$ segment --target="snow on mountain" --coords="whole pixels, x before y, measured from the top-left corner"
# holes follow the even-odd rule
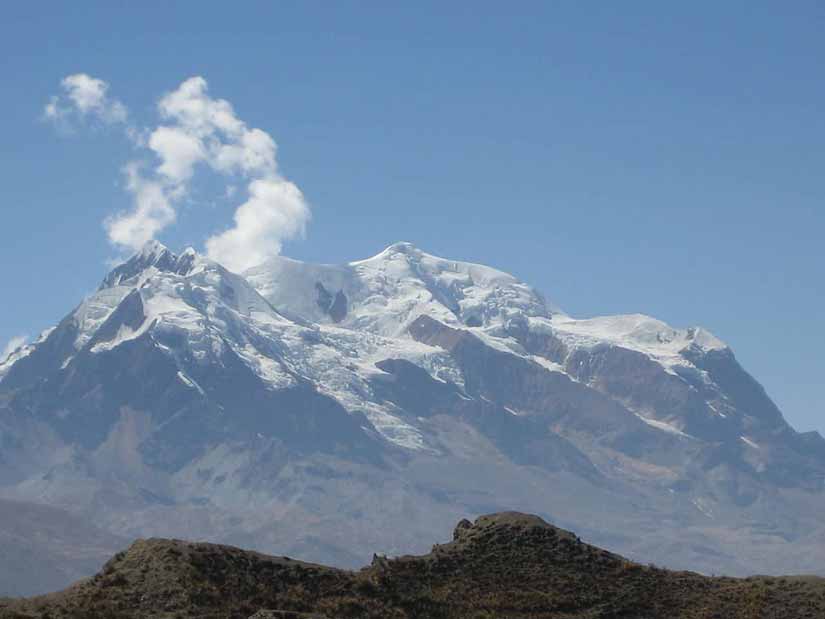
[[[30,344],[24,344],[11,351],[4,359],[0,360],[0,379],[12,366],[16,362],[31,353],[34,348],[34,343]]]
[[[704,351],[724,349],[727,345],[699,326],[679,331],[658,320],[644,315],[611,316],[586,319],[574,319],[546,301],[540,293],[508,274],[485,266],[435,257],[407,243],[395,243],[372,258],[341,265],[313,265],[280,256],[246,272],[244,276],[272,305],[285,314],[358,331],[366,331],[392,337],[407,337],[406,330],[419,315],[427,315],[451,326],[482,329],[478,336],[487,338],[489,344],[518,352],[507,339],[507,325],[527,319],[531,330],[552,332],[572,348],[593,347],[607,343],[643,353],[664,364],[689,363],[680,353],[693,345]]]
[[[570,341],[582,345],[596,345],[604,341],[657,356],[677,353],[692,345],[696,345],[705,351],[723,349],[727,347],[723,342],[702,328],[675,329],[663,322],[641,314],[633,314],[578,320],[565,316],[558,316],[553,322],[553,328],[559,333],[570,337]]]
[[[247,331],[271,328],[288,323],[242,278],[190,250],[178,256],[153,240],[128,261],[116,268],[106,277],[98,290],[83,301],[61,326],[72,332],[72,347],[64,349],[60,363],[65,367],[77,352],[87,348],[92,353],[109,351],[151,332],[161,348],[165,339],[183,338],[197,360],[220,353],[221,347],[228,342],[249,360],[251,366],[268,380],[276,382],[288,380],[284,375],[273,370],[265,355],[257,356],[251,338],[245,336]],[[122,315],[112,319],[119,309]],[[234,334],[236,338],[226,338],[226,334]]]
[[[245,273],[245,277],[279,310],[320,323],[333,323],[348,328],[393,337],[403,335],[407,327],[420,315],[427,314],[447,324],[477,327],[500,324],[514,316],[549,316],[551,311],[541,295],[509,274],[484,266],[439,258],[425,253],[409,243],[395,243],[371,258],[342,265],[310,265],[279,256]]]
[[[440,348],[421,344],[410,335],[409,328],[419,316],[427,316],[451,327],[465,329],[490,348],[535,362],[548,371],[566,374],[578,382],[583,377],[565,365],[581,351],[592,351],[606,345],[642,354],[672,375],[691,370],[707,384],[713,381],[684,354],[688,349],[700,354],[727,349],[725,344],[701,328],[677,330],[658,320],[642,315],[573,319],[546,301],[542,295],[509,274],[484,266],[432,256],[408,243],[395,243],[374,257],[341,265],[313,265],[280,256],[239,276],[189,249],[178,256],[156,241],[150,241],[141,251],[107,275],[97,292],[84,300],[68,319],[74,345],[48,353],[64,369],[84,347],[92,353],[107,352],[148,333],[159,348],[177,360],[181,381],[198,389],[180,358],[187,356],[202,364],[216,361],[225,345],[273,390],[291,386],[298,378],[312,382],[323,393],[339,401],[347,410],[363,412],[383,437],[406,448],[427,449],[427,442],[420,430],[389,404],[375,401],[369,384],[380,371],[374,364],[385,358],[405,359],[423,368],[435,378],[463,387],[464,375],[453,359]],[[679,434],[687,427],[686,420],[630,406],[652,428]],[[566,348],[564,356],[528,349],[523,338],[526,331],[533,338],[547,335]],[[117,309],[130,316],[113,327],[110,319]],[[10,358],[0,369],[0,376],[7,373],[17,358]],[[36,348],[37,344],[18,353],[21,358]],[[188,355],[179,353],[183,341]],[[65,339],[59,332],[53,339]]]
[[[641,353],[673,375],[676,367],[701,373],[682,352],[691,348],[702,353],[727,349],[726,345],[704,329],[697,327],[680,330],[645,315],[612,316],[584,319],[572,318],[550,303],[539,293],[510,275],[488,267],[431,256],[408,243],[395,243],[371,258],[342,265],[313,265],[280,256],[243,274],[248,281],[283,314],[310,320],[325,327],[332,325],[358,333],[374,333],[400,341],[411,339],[408,328],[419,316],[426,315],[452,327],[468,329],[489,347],[535,361],[550,371],[566,372],[561,359],[533,354],[518,341],[518,332],[526,330],[537,335],[546,334],[558,339],[568,350],[568,358],[575,350],[589,350],[608,345]],[[651,427],[682,435],[677,426],[639,414]]]
[[[26,357],[34,351],[36,347],[40,344],[50,335],[54,327],[44,330],[34,341],[21,345],[18,349],[14,350],[4,359],[0,359],[0,380],[17,361]]]
[[[71,332],[72,346],[63,348],[57,355],[62,369],[68,368],[77,352],[86,350],[92,354],[113,351],[124,344],[146,336],[151,338],[156,348],[175,360],[180,380],[195,389],[201,388],[191,379],[193,365],[216,364],[226,346],[271,389],[282,389],[302,380],[311,381],[322,392],[342,403],[349,410],[363,412],[386,440],[414,450],[426,447],[420,432],[396,415],[391,408],[369,398],[368,377],[382,372],[373,365],[387,354],[413,361],[435,374],[460,383],[460,374],[444,352],[408,339],[388,339],[377,333],[340,328],[328,319],[324,325],[303,320],[292,307],[293,320],[280,313],[243,278],[189,249],[179,257],[153,240],[130,260],[114,269],[104,280],[98,291],[83,301],[61,326]],[[295,291],[312,284],[313,269],[319,277],[316,281],[330,281],[329,269],[310,267],[281,289],[288,298],[301,302]]]
[[[642,353],[669,368],[674,365],[689,365],[689,361],[680,353],[693,346],[702,352],[727,349],[727,345],[706,330],[700,327],[693,327],[686,329],[676,329],[657,319],[640,314],[598,317],[589,319],[577,319],[561,314],[553,317],[552,323],[539,320],[531,321],[531,327],[538,330],[549,327],[569,348],[593,348],[600,345],[609,344]]]
[[[247,279],[279,312],[318,324],[321,332],[343,334],[348,331],[352,340],[362,342],[367,334],[380,335],[393,345],[379,354],[407,359],[427,369],[434,377],[466,388],[467,372],[454,356],[410,355],[409,340],[418,340],[409,329],[423,315],[462,333],[468,333],[487,348],[539,365],[547,372],[564,376],[612,398],[651,429],[685,440],[721,441],[732,451],[742,435],[755,435],[761,440],[778,433],[796,445],[796,435],[758,384],[740,367],[726,344],[701,327],[676,329],[659,320],[640,314],[579,319],[568,316],[536,291],[510,275],[488,267],[432,256],[407,243],[397,243],[371,258],[342,265],[312,265],[280,257],[243,274]],[[369,396],[363,401],[349,397],[348,406],[372,407]],[[392,415],[393,423],[414,423]],[[361,372],[375,371],[361,366]],[[758,467],[768,467],[762,459]]]

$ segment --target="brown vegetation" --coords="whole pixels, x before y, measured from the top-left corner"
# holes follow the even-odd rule
[[[674,572],[631,562],[619,556],[581,542],[575,535],[549,525],[537,517],[512,512],[481,517],[474,523],[463,521],[456,529],[454,542],[434,546],[431,554],[388,559],[377,556],[371,565],[355,573],[217,545],[164,540],[140,540],[108,562],[99,574],[60,593],[27,600],[0,601],[0,618],[150,617],[327,618],[438,618],[657,619],[788,619],[825,617],[825,581],[817,578],[714,578],[688,572]]]

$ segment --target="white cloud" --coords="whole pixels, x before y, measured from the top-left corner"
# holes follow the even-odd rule
[[[150,132],[147,144],[161,162],[156,169],[156,175],[170,206],[189,194],[191,180],[197,165],[204,164],[216,172],[228,177],[239,176],[246,179],[248,198],[236,210],[233,227],[208,239],[206,243],[208,256],[234,270],[244,270],[280,253],[283,241],[303,234],[310,217],[310,209],[301,191],[293,184],[279,176],[276,161],[277,145],[269,133],[257,128],[250,128],[238,118],[232,105],[226,100],[212,98],[208,93],[208,83],[201,77],[193,77],[182,82],[177,89],[163,96],[158,103],[158,111],[164,123]],[[143,239],[149,231],[144,227],[144,233],[133,235],[122,234],[119,240],[110,235],[114,242],[122,245],[128,238]],[[134,220],[124,219],[122,228],[128,228],[128,223],[144,224],[142,217]],[[229,197],[235,194],[235,184],[228,183],[224,194]]]
[[[211,134],[218,130],[232,136],[238,136],[245,128],[242,122],[238,120],[230,103],[225,100],[215,100],[207,95],[208,85],[204,78],[197,76],[186,80],[175,90],[165,95],[158,104],[159,111],[162,117],[169,119],[188,131],[204,137]]]
[[[268,175],[274,175],[276,171],[276,144],[269,134],[259,129],[244,130],[236,143],[222,144],[215,149],[214,158],[211,164],[218,170],[228,173],[239,171],[247,175],[263,174]]]
[[[206,81],[200,77],[194,77],[185,81],[174,91],[164,96],[157,105],[161,116],[169,125],[157,127],[149,138],[149,145],[163,161],[161,172],[181,171],[186,172],[197,162],[204,161],[216,171],[227,174],[239,173],[248,176],[272,176],[276,174],[276,144],[270,135],[261,129],[249,129],[246,124],[237,117],[231,104],[225,100],[211,98],[208,94]],[[170,148],[167,143],[174,141],[175,145]]]
[[[158,156],[162,162],[157,171],[172,183],[176,184],[188,181],[192,177],[195,165],[206,158],[207,154],[201,140],[179,128],[161,126],[151,133],[147,144]]]
[[[125,167],[124,171],[127,177],[126,189],[132,194],[134,205],[131,211],[120,213],[107,219],[104,226],[112,243],[125,248],[138,249],[148,241],[154,239],[159,232],[176,220],[176,212],[171,203],[171,198],[167,189],[162,182],[144,178],[137,163],[133,162]]]
[[[206,245],[209,256],[233,270],[240,270],[257,264],[279,253],[285,240],[302,235],[310,218],[310,209],[301,191],[278,173],[276,142],[266,131],[250,127],[237,116],[231,102],[210,97],[206,80],[197,76],[183,81],[177,88],[161,97],[156,107],[162,123],[153,128],[139,129],[124,124],[124,130],[136,149],[151,152],[156,158],[155,164],[144,172],[136,160],[126,166],[127,188],[133,199],[132,209],[108,218],[104,223],[110,241],[118,247],[136,250],[176,220],[176,206],[190,195],[194,177],[199,166],[209,169],[227,179],[224,196],[230,198],[236,196],[236,183],[246,186],[247,197],[234,213],[234,226],[208,239]],[[45,116],[59,123],[72,114],[82,117],[93,115],[107,123],[126,121],[126,107],[108,96],[108,84],[83,73],[66,77],[61,83],[66,94],[54,98],[46,107]]]
[[[68,110],[60,106],[60,98],[57,96],[52,96],[44,108],[44,118],[45,118],[54,122],[62,121],[68,113]]]
[[[207,240],[206,245],[208,255],[231,270],[240,271],[253,267],[280,253],[283,240],[302,235],[310,218],[310,211],[303,195],[298,187],[286,180],[274,178],[253,180],[249,185],[249,199],[236,210],[233,227]]]
[[[9,356],[28,341],[28,337],[24,335],[20,335],[11,338],[0,353],[0,363],[4,362]]]
[[[128,116],[127,108],[119,101],[108,96],[109,85],[104,81],[83,73],[66,76],[61,82],[63,93],[57,96],[53,96],[44,108],[44,117],[48,120],[52,121],[59,125],[64,125],[72,117],[85,120],[91,118],[107,124],[125,123]]]

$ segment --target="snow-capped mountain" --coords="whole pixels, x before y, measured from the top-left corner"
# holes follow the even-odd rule
[[[66,508],[121,537],[159,535],[223,541],[343,565],[360,564],[368,548],[394,553],[423,550],[421,541],[444,536],[457,518],[506,509],[536,512],[627,555],[652,557],[665,565],[719,572],[825,571],[819,558],[824,534],[816,514],[825,504],[825,441],[816,433],[795,433],[758,383],[743,370],[726,344],[701,328],[676,329],[644,315],[575,319],[518,279],[489,267],[434,257],[407,243],[396,243],[372,258],[343,265],[311,265],[281,257],[238,275],[189,249],[178,256],[154,241],[106,276],[98,289],[52,329],[0,363],[0,497]]]

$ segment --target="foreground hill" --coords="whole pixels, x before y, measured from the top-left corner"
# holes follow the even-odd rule
[[[641,565],[580,541],[574,534],[548,524],[536,516],[508,512],[479,517],[474,523],[464,520],[455,529],[453,542],[435,545],[429,555],[392,558],[375,557],[371,565],[359,571],[348,571],[216,545],[157,539],[140,540],[108,562],[99,574],[62,592],[29,600],[0,602],[0,618],[52,617],[223,617],[430,618],[617,618],[652,619],[707,618],[744,619],[825,617],[825,580],[817,578],[732,578],[710,577]]]
[[[396,243],[371,258],[342,265],[316,265],[280,258],[238,274],[188,249],[179,255],[154,242],[104,277],[98,289],[37,340],[0,361],[0,497],[64,509],[117,537],[204,539],[351,569],[365,563],[373,550],[392,555],[426,552],[426,541],[447,536],[457,519],[508,509],[536,513],[623,555],[680,569],[732,574],[805,572],[824,573],[825,440],[816,433],[797,433],[725,343],[699,327],[678,329],[642,314],[579,319],[567,315],[527,284],[494,268],[433,256],[407,243]],[[29,573],[58,573],[59,556],[37,550]],[[20,592],[0,574],[0,595]],[[34,577],[25,590],[44,592],[46,583]]]

